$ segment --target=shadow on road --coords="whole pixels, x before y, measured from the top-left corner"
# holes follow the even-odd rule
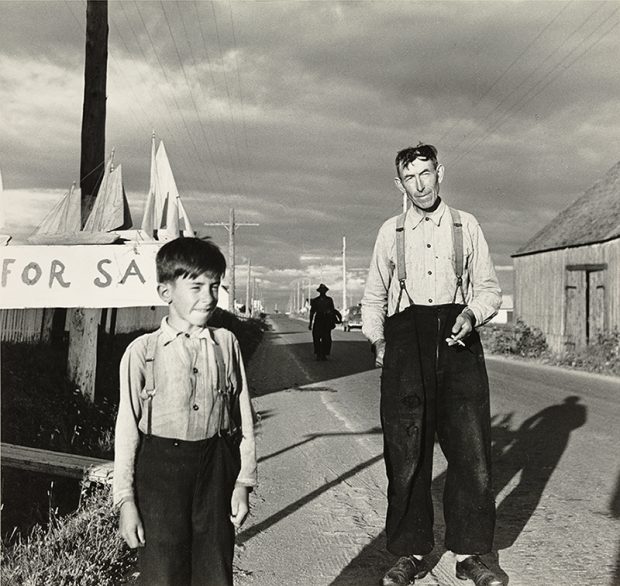
[[[610,512],[613,518],[620,519],[620,472],[617,479],[616,485],[610,504]],[[619,542],[614,575],[612,579],[611,586],[616,586],[620,585],[620,540]]]
[[[380,434],[382,431],[380,427],[377,426],[367,431],[355,432],[335,432],[315,434],[309,434],[302,440],[285,448],[259,458],[257,463],[260,463],[289,451],[314,440],[323,437],[366,435]]]
[[[287,517],[327,491],[359,473],[382,459],[382,455],[377,455],[355,466],[343,474],[287,506],[277,513],[239,533],[237,537],[237,544],[242,544],[263,531],[274,525],[283,519]]]
[[[374,369],[374,356],[371,351],[369,342],[361,340],[337,340],[333,342],[331,355],[327,361],[317,362],[314,357],[312,341],[292,344],[289,340],[285,343],[279,343],[278,338],[283,337],[277,332],[266,332],[264,336],[264,343],[268,348],[268,359],[273,368],[268,378],[263,381],[258,377],[252,377],[250,381],[250,388],[252,395],[257,397],[292,388],[297,388],[319,382],[352,375]],[[254,359],[260,359],[259,355]]]
[[[495,551],[484,558],[490,567],[494,568],[507,584],[509,579],[499,565],[499,551],[511,547],[537,508],[546,485],[553,471],[557,466],[569,442],[571,432],[586,423],[586,407],[580,403],[580,397],[569,396],[561,403],[547,407],[526,420],[515,430],[511,429],[512,414],[492,418],[494,485],[496,496],[520,472],[521,476],[517,485],[498,506]],[[376,586],[384,573],[397,559],[385,550],[385,535],[382,533],[366,546],[343,570],[330,586]],[[433,500],[437,514],[435,524],[435,538],[437,545],[434,550],[425,560],[428,569],[432,570],[446,551],[442,544],[445,528],[441,507],[445,472],[433,479],[432,488]],[[615,510],[620,517],[620,496],[616,496]],[[616,494],[620,491],[620,479]]]

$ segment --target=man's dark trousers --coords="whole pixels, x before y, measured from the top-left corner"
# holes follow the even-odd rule
[[[384,455],[388,480],[388,506],[386,529],[388,550],[397,555],[427,554],[434,548],[433,507],[431,492],[433,451],[436,434],[448,464],[444,493],[444,515],[446,524],[445,547],[453,552],[465,554],[487,553],[491,551],[495,521],[495,508],[491,477],[489,388],[482,348],[478,334],[474,331],[465,340],[466,346],[448,346],[445,340],[450,334],[456,317],[465,306],[448,304],[439,306],[412,306],[386,319],[384,329],[386,344],[381,384],[381,418],[384,436]]]
[[[316,313],[312,330],[314,352],[320,359],[330,355],[332,340],[331,336],[332,324],[332,315]]]
[[[209,439],[189,442],[152,436],[143,436],[136,464],[136,492],[138,508],[144,525],[146,547],[139,549],[140,583],[146,586],[233,586],[232,564],[234,552],[234,527],[230,521],[232,493],[240,467],[239,451],[236,443],[225,436],[216,436]]]

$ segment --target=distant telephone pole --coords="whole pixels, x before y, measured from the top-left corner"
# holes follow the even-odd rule
[[[342,310],[344,311],[347,306],[347,281],[346,258],[346,236],[342,236],[342,277],[343,281],[342,298]]]
[[[251,302],[250,290],[251,274],[251,262],[248,258],[247,267],[246,293],[245,302],[245,316],[251,316],[252,310],[250,306]]]
[[[229,213],[229,222],[207,222],[203,224],[206,226],[222,226],[226,228],[229,236],[228,253],[229,286],[229,305],[228,310],[234,312],[235,308],[234,301],[235,303],[235,237],[236,229],[241,226],[258,226],[258,223],[236,222],[235,219],[235,212],[234,208],[230,208]]]

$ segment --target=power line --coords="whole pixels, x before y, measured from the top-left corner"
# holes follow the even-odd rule
[[[542,36],[559,18],[574,0],[571,0],[563,5],[559,11],[539,32],[512,61],[508,66],[492,83],[469,111],[469,112],[473,112],[492,90],[506,75],[521,58]],[[462,117],[446,131],[441,136],[437,142],[442,143],[452,131],[456,127],[466,118]]]

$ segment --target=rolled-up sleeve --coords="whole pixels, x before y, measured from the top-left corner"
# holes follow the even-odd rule
[[[384,337],[384,323],[388,308],[388,291],[394,270],[394,266],[389,257],[390,240],[386,237],[389,229],[387,221],[379,231],[375,244],[373,252],[362,299],[362,331],[369,340],[373,344]]]
[[[475,223],[470,227],[470,235],[472,243],[472,261],[469,270],[469,276],[471,292],[471,298],[468,303],[468,307],[472,310],[476,319],[476,326],[482,326],[496,315],[502,303],[501,291],[487,243],[479,224]]]
[[[141,406],[139,394],[144,385],[144,356],[145,348],[140,340],[135,340],[127,349],[120,363],[120,395],[119,406],[115,429],[114,451],[113,500],[115,506],[120,506],[123,502],[134,499],[134,474],[136,454],[139,446],[139,433],[138,424],[141,414]]]
[[[240,445],[240,459],[241,463],[240,470],[236,482],[236,486],[243,486],[252,487],[257,484],[257,469],[255,439],[254,430],[253,413],[245,369],[239,345],[237,339],[233,337],[233,346],[234,362],[238,367],[238,378],[241,382],[241,388],[239,399],[241,418],[242,437]]]

